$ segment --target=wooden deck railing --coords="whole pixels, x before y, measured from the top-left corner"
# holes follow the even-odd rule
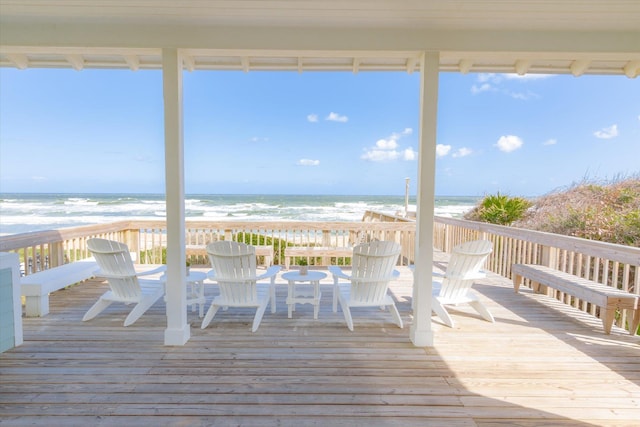
[[[434,247],[448,253],[454,246],[465,241],[482,238],[491,240],[495,249],[487,260],[486,269],[511,279],[511,266],[515,263],[531,263],[544,265],[633,293],[640,294],[640,248],[618,245],[547,233],[436,216],[434,224]],[[402,245],[401,265],[413,263],[415,247],[415,222],[398,217],[387,218],[371,214],[361,222],[229,222],[187,221],[186,244],[191,245],[202,245],[218,239],[233,239],[256,245],[274,245],[274,264],[284,264],[284,249],[287,245],[308,246],[350,247],[357,243],[375,239],[396,241]],[[19,252],[24,275],[88,257],[87,240],[93,237],[101,237],[125,242],[141,263],[163,264],[166,244],[166,225],[164,221],[122,221],[108,224],[78,227],[51,231],[27,233],[0,237],[0,251]],[[597,315],[597,308],[570,296],[557,293],[556,298],[581,310]],[[192,264],[207,264],[205,257],[193,255],[190,260]],[[616,320],[618,325],[624,325],[626,319],[622,316]],[[348,264],[350,260],[344,259],[335,262]]]
[[[453,247],[465,241],[483,238],[492,241],[494,250],[486,262],[486,269],[511,279],[511,266],[516,263],[526,263],[546,265],[552,268],[640,295],[640,248],[516,228],[450,218],[436,217],[434,225],[434,247],[449,253]],[[597,307],[584,301],[556,291],[554,295],[558,300],[584,311],[597,316]],[[627,321],[622,313],[616,321],[618,326],[623,326]]]
[[[409,222],[392,223],[382,222],[372,224],[361,222],[222,222],[188,221],[186,225],[186,245],[203,245],[216,240],[236,240],[255,245],[272,245],[274,249],[274,264],[284,264],[284,247],[292,246],[351,247],[358,243],[373,240],[394,240],[403,246],[399,264],[408,265],[414,261],[415,241],[415,223]],[[85,258],[90,256],[86,243],[88,239],[95,237],[108,238],[126,243],[142,264],[160,264],[165,262],[166,234],[166,223],[162,221],[124,221],[107,224],[78,227],[51,231],[27,233],[0,237],[0,251],[19,253],[24,275]],[[202,256],[192,255],[189,260],[193,264],[207,264],[208,260]],[[348,264],[350,259],[341,259],[340,264]]]

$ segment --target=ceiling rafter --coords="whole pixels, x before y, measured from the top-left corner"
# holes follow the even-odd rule
[[[29,67],[29,60],[26,54],[15,53],[13,54],[7,54],[7,59],[11,62],[19,69],[25,69]]]
[[[124,55],[124,58],[129,68],[133,71],[138,71],[140,66],[140,61],[138,56],[134,55]]]
[[[79,71],[83,69],[85,65],[85,63],[83,55],[79,54],[68,54],[64,56],[66,59],[71,65],[74,70]]]
[[[589,67],[591,65],[591,61],[582,59],[583,60],[574,60],[569,67],[572,74],[577,77],[583,75]]]

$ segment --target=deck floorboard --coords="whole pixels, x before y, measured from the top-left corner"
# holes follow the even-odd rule
[[[165,302],[158,302],[130,328],[121,326],[130,308],[115,304],[90,322],[81,322],[82,316],[108,285],[96,279],[51,294],[51,313],[43,318],[24,318],[24,344],[0,355],[0,425],[97,426],[228,425],[251,426],[449,426],[454,427],[537,426],[637,426],[640,419],[640,338],[614,327],[611,335],[605,335],[599,320],[526,289],[516,295],[509,280],[493,275],[473,285],[497,320],[491,325],[464,305],[451,310],[457,326],[450,329],[433,317],[434,348],[416,348],[410,343],[412,273],[401,267],[401,277],[391,287],[406,328],[396,328],[389,313],[378,309],[354,309],[354,332],[348,331],[341,312],[332,313],[330,280],[323,281],[319,319],[314,321],[311,305],[299,305],[290,320],[287,316],[285,280],[278,280],[278,311],[272,315],[268,309],[256,334],[250,331],[253,311],[233,309],[219,312],[207,329],[201,330],[197,312],[188,311],[192,337],[184,347],[164,347]],[[209,300],[216,292],[214,284],[206,286]]]

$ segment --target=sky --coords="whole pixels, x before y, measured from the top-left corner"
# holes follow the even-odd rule
[[[410,194],[415,195],[418,169],[420,73],[386,72],[298,72],[185,71],[183,85],[184,117],[185,187],[186,194],[279,194],[404,195],[406,178],[410,179]],[[640,79],[617,76],[526,75],[441,73],[439,81],[436,174],[436,196],[481,196],[497,193],[528,197],[546,194],[583,181],[608,181],[640,174]],[[0,193],[164,193],[164,155],[162,78],[160,70],[81,70],[0,68]]]

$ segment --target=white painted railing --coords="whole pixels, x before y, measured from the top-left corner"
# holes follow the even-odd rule
[[[272,245],[274,249],[274,263],[282,265],[285,246],[351,247],[358,243],[373,240],[394,240],[403,246],[399,264],[407,265],[413,262],[415,246],[415,223],[408,222],[398,223],[381,222],[373,224],[360,222],[227,222],[188,221],[186,225],[186,245],[204,245],[212,241],[233,239],[256,245]],[[162,221],[124,221],[108,224],[78,227],[51,231],[27,233],[0,237],[0,251],[19,252],[24,275],[88,257],[87,240],[93,237],[108,238],[126,243],[131,251],[137,255],[140,263],[160,264],[165,262],[166,234],[166,223]],[[193,264],[207,264],[205,257],[194,255],[188,260]],[[350,264],[350,259],[334,260],[341,264]]]
[[[511,266],[515,263],[541,264],[633,293],[640,294],[640,249],[632,247],[528,230],[437,216],[434,223],[434,248],[450,253],[453,247],[465,241],[483,238],[491,240],[495,248],[487,261],[486,268],[507,278],[511,278]],[[234,239],[257,245],[272,245],[274,249],[274,264],[284,264],[284,248],[289,245],[304,246],[350,247],[360,242],[377,239],[396,241],[402,245],[401,265],[411,264],[415,258],[415,222],[398,217],[368,212],[361,222],[187,222],[186,241],[187,245],[203,245],[211,241],[222,239]],[[88,257],[86,242],[90,237],[101,237],[121,241],[127,244],[133,253],[139,254],[139,263],[163,263],[166,244],[166,225],[164,221],[122,221],[114,223],[0,237],[0,252],[19,252],[24,274],[30,273]],[[597,308],[570,296],[556,293],[556,298],[584,311],[597,315]],[[190,260],[192,264],[207,264],[205,257],[194,255]],[[339,259],[331,262],[349,264],[350,259]],[[626,319],[621,315],[616,324],[624,325]]]
[[[540,264],[636,294],[640,294],[640,248],[516,228],[450,218],[436,217],[434,225],[434,247],[449,253],[453,247],[465,241],[482,238],[490,240],[495,248],[485,264],[487,269],[505,277],[511,278],[511,266],[516,263]],[[598,315],[596,306],[554,290],[554,295],[558,300],[591,314]],[[627,322],[622,313],[616,321],[619,327]]]

